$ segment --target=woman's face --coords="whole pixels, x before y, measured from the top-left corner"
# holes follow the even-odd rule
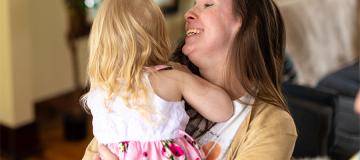
[[[195,4],[192,8],[188,10],[184,17],[186,22],[185,28],[186,32],[185,44],[182,50],[183,50],[184,54],[188,56],[191,61],[200,68],[209,67],[213,67],[219,65],[225,65],[226,61],[226,57],[232,44],[234,38],[236,33],[241,25],[241,19],[234,16],[232,6],[232,0],[196,0]]]

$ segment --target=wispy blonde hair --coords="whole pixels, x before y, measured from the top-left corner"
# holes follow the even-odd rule
[[[101,5],[93,22],[89,42],[90,53],[87,71],[90,83],[90,90],[96,87],[104,89],[108,94],[106,100],[116,97],[122,98],[129,108],[136,109],[143,113],[149,111],[149,106],[147,100],[147,90],[143,80],[144,67],[160,64],[167,64],[169,60],[170,48],[165,25],[165,19],[159,7],[151,0],[104,0]],[[86,94],[84,97],[86,101]]]

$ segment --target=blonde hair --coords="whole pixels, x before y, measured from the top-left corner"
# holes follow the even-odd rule
[[[146,86],[143,82],[144,67],[159,64],[167,64],[169,60],[170,48],[165,26],[165,19],[159,7],[151,0],[104,0],[101,5],[93,22],[89,42],[90,53],[87,71],[90,83],[90,90],[97,87],[104,89],[108,94],[105,101],[116,97],[122,98],[129,108],[136,109],[143,113],[151,111],[149,106]],[[84,98],[86,102],[86,94]]]

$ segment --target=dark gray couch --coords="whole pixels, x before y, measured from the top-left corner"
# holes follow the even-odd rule
[[[330,153],[334,159],[347,159],[356,152],[360,150],[360,116],[354,112],[354,102],[356,95],[359,90],[360,83],[359,76],[359,61],[356,62],[337,71],[326,76],[320,80],[317,86],[318,89],[329,91],[334,93],[338,95],[338,103],[335,109],[334,126],[335,131],[334,142],[333,146],[330,149]]]

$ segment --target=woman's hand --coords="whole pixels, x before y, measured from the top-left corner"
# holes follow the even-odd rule
[[[100,157],[101,154],[101,157],[105,160],[118,160],[118,158],[105,146],[101,144],[98,144],[98,148],[99,154],[94,157],[94,160],[98,160],[102,159]]]

